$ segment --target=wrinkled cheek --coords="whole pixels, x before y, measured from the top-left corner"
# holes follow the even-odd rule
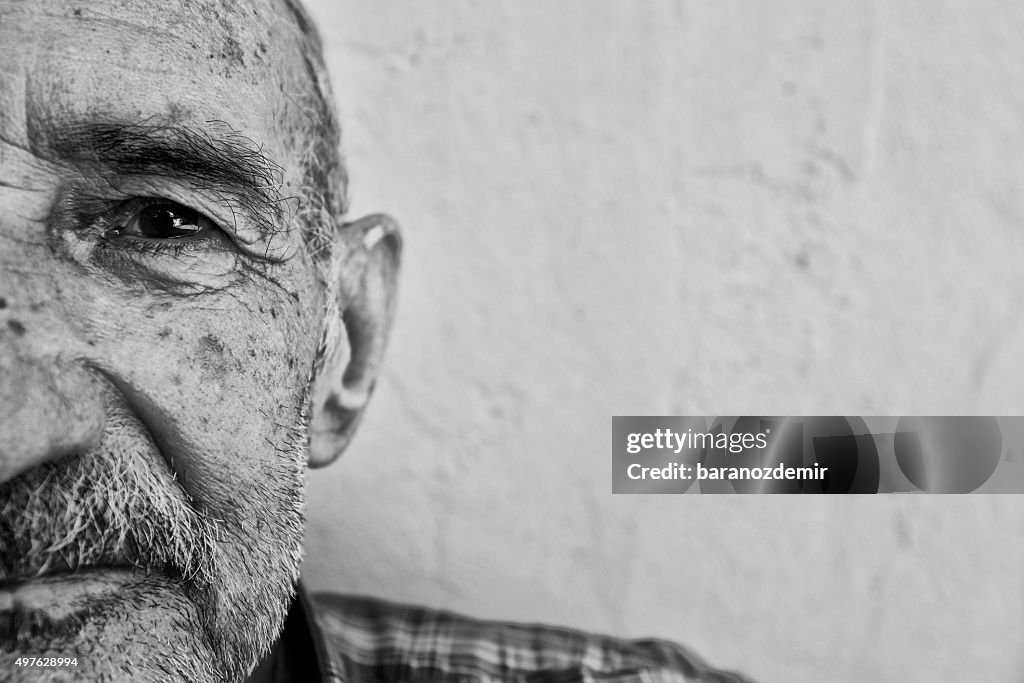
[[[196,461],[191,466],[207,473],[206,482],[222,481],[234,488],[234,500],[240,502],[253,487],[264,489],[275,486],[276,482],[267,480],[266,471],[276,467],[280,460],[298,457],[304,442],[303,422],[305,409],[306,373],[299,349],[287,347],[276,335],[260,336],[250,333],[238,338],[206,334],[195,342],[189,355],[193,362],[190,376],[182,378],[182,390],[177,402],[182,432]],[[247,483],[249,487],[238,487],[241,482]]]
[[[104,364],[124,382],[125,392],[138,391],[135,409],[182,485],[200,506],[219,514],[245,510],[262,502],[258,493],[277,486],[266,474],[282,465],[281,461],[301,454],[304,438],[301,427],[307,376],[315,342],[307,339],[295,324],[271,327],[237,311],[227,314],[202,310],[192,313],[168,310],[125,323],[135,334],[119,334],[97,349],[108,354]]]

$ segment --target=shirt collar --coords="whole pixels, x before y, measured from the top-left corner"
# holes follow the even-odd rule
[[[285,683],[297,681],[319,681],[323,683],[342,683],[343,679],[339,668],[331,661],[329,649],[315,617],[315,610],[312,600],[300,581],[296,589],[296,593],[288,613],[283,631],[273,650],[275,683]]]

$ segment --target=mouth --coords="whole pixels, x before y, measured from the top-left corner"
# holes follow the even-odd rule
[[[0,587],[0,652],[17,644],[65,642],[70,643],[80,639],[88,624],[105,629],[111,624],[117,624],[127,619],[137,619],[150,612],[139,608],[139,604],[160,606],[162,600],[153,598],[158,595],[170,604],[181,604],[172,597],[180,588],[157,577],[148,580],[139,570],[128,567],[95,567],[72,572],[48,574],[5,581]]]
[[[51,568],[25,574],[8,576],[0,576],[0,592],[15,592],[20,586],[38,583],[45,583],[78,579],[86,579],[91,576],[113,572],[139,572],[138,568],[126,562],[118,562],[100,565],[90,565],[73,568],[67,567]]]
[[[97,567],[79,571],[46,575],[6,583],[0,589],[0,643],[31,634],[43,637],[71,637],[78,633],[87,621],[123,611],[126,605],[137,605],[139,596],[159,589],[163,595],[170,595],[166,591],[178,589],[169,583],[148,581],[138,570],[126,567]]]
[[[67,610],[82,599],[107,598],[144,576],[138,569],[127,565],[116,565],[46,573],[0,580],[0,613],[21,609],[40,610],[50,612]]]

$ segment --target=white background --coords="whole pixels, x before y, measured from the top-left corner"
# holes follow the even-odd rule
[[[312,474],[306,579],[312,588],[371,594],[497,618],[568,624],[619,635],[655,635],[682,641],[716,665],[741,669],[763,681],[1019,681],[1024,674],[1024,499],[1017,496],[894,496],[846,499],[610,495],[611,414],[1021,414],[1024,408],[1022,301],[1024,297],[1024,4],[1016,2],[867,1],[511,2],[316,1],[309,8],[320,23],[342,115],[354,213],[388,210],[405,225],[407,248],[398,322],[386,370],[361,433],[340,464]]]

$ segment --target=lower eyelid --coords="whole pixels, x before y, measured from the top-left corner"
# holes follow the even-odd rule
[[[224,243],[211,247],[205,240],[169,241],[156,241],[124,237],[116,240],[102,240],[94,244],[90,260],[93,264],[133,287],[157,287],[173,293],[192,293],[224,289],[237,281],[241,271],[238,261],[241,253]],[[226,242],[231,242],[226,236],[221,238]]]
[[[158,255],[163,254],[179,255],[183,253],[192,253],[214,249],[218,251],[230,249],[230,238],[214,232],[209,234],[168,239],[149,238],[132,235],[123,235],[113,240],[121,247],[144,254]]]

